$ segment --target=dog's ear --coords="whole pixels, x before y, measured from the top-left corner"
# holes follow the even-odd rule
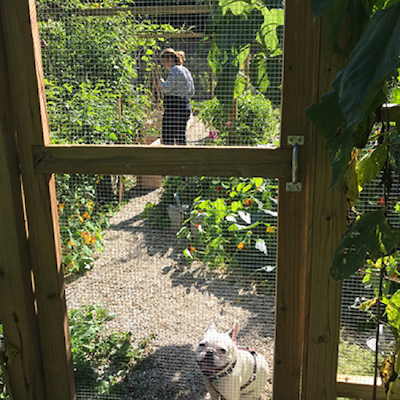
[[[213,319],[210,323],[207,329],[207,331],[210,330],[216,330],[216,326],[215,319]]]
[[[238,321],[235,321],[231,329],[227,332],[230,337],[231,337],[232,341],[236,342],[236,340],[239,330],[239,325]]]

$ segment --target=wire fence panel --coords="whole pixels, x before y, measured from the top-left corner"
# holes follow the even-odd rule
[[[238,345],[252,347],[260,356],[257,388],[263,399],[271,398],[274,336],[277,217],[277,181],[258,177],[191,177],[156,175],[90,175],[58,174],[56,179],[64,271],[77,392],[80,399],[202,399],[209,390],[220,390],[227,397],[235,384],[206,388],[201,369],[213,369],[206,362],[199,362],[195,350],[212,320],[220,333],[234,327],[233,340],[236,334],[235,321],[239,321]],[[40,28],[50,130],[53,144],[96,144],[276,147],[279,139],[282,58],[283,46],[283,2],[217,2],[175,1],[127,1],[37,0],[37,6]],[[254,363],[252,353],[242,349],[243,355],[252,371]],[[249,381],[249,391],[254,387],[247,372],[242,385]],[[265,363],[269,366],[269,378],[265,377]],[[227,369],[234,362],[226,361]],[[223,350],[229,353],[231,344]]]

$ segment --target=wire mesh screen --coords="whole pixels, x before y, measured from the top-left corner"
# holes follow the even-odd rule
[[[377,351],[377,369],[378,385],[381,384],[381,374],[380,369],[385,359],[393,354],[395,347],[395,337],[388,321],[385,304],[381,303],[378,311],[379,277],[382,269],[366,263],[365,267],[350,278],[346,279],[343,285],[341,319],[341,340],[339,346],[339,363],[338,374],[348,381],[372,385],[374,381],[375,353]],[[388,193],[387,188],[388,177],[380,176],[366,185],[360,195],[360,199],[355,208],[357,212],[365,212],[376,211],[386,203],[395,200],[399,194],[399,183],[397,175],[393,174],[390,178],[390,189]],[[386,257],[386,272],[383,278],[383,294],[389,298],[398,290],[399,284],[397,277],[397,269],[398,260]],[[399,213],[388,213],[388,221],[393,228],[398,229],[400,222]],[[350,217],[354,218],[356,214],[352,212]]]
[[[63,174],[56,177],[63,261],[76,385],[79,399],[203,399],[207,391],[228,396],[235,384],[220,384],[207,379],[207,388],[202,378],[228,372],[234,363],[234,353],[239,352],[238,362],[243,363],[242,392],[257,390],[265,400],[271,397],[277,221],[277,182],[256,177],[214,177],[81,175]],[[275,146],[278,140],[283,38],[283,4],[279,1],[263,2],[127,1],[37,0],[48,111],[52,143],[83,144],[246,146]],[[251,378],[255,364],[258,372],[256,381]]]

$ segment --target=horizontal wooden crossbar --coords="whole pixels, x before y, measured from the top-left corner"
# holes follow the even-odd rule
[[[58,17],[63,13],[67,13],[72,15],[99,16],[115,16],[122,12],[129,12],[133,15],[163,15],[194,14],[201,14],[210,13],[210,7],[202,5],[196,8],[193,6],[157,6],[153,7],[149,6],[144,6],[140,7],[136,6],[126,7],[104,8],[77,9],[67,10],[57,7],[48,10],[49,14]]]
[[[339,397],[353,398],[367,400],[373,400],[373,377],[369,377],[351,376],[339,374],[337,377],[336,390],[337,391],[336,395]],[[376,396],[376,400],[386,400],[387,398],[384,388],[381,385],[381,381],[379,378],[378,383]]]
[[[272,148],[226,147],[207,147],[123,145],[49,145],[49,146],[33,146],[34,167],[36,173],[65,173],[88,174],[105,174],[162,175],[193,176],[207,176],[228,177],[233,176],[290,179],[291,173],[291,149]]]

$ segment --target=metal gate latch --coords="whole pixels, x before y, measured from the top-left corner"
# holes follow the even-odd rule
[[[304,144],[304,136],[294,135],[289,135],[287,139],[288,144],[293,146],[292,157],[292,181],[286,183],[286,191],[295,192],[302,191],[302,183],[298,181],[298,147]]]

